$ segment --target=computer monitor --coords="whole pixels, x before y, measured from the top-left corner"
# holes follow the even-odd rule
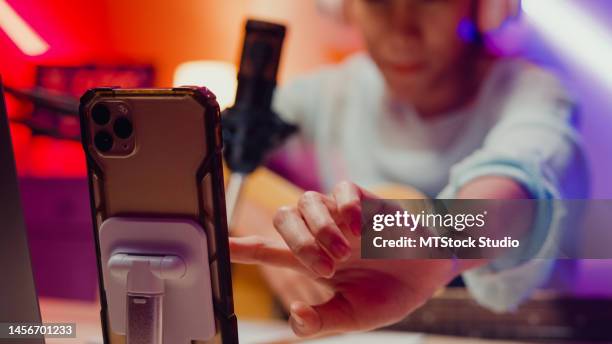
[[[41,318],[31,264],[26,230],[19,192],[14,156],[12,146],[1,78],[0,79],[0,323],[41,323]],[[44,343],[44,339],[36,339],[31,338],[20,340],[10,340],[10,343]],[[0,343],[7,339],[0,338]]]

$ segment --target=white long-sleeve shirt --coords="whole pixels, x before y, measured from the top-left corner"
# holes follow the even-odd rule
[[[467,108],[425,121],[409,106],[392,101],[387,95],[383,77],[368,55],[360,53],[335,66],[326,67],[314,73],[296,79],[276,91],[273,106],[283,119],[300,127],[299,139],[289,142],[284,152],[290,174],[306,174],[310,166],[321,190],[328,191],[340,180],[349,180],[367,188],[391,183],[413,186],[431,197],[452,198],[461,187],[472,179],[485,175],[500,175],[513,178],[524,186],[534,198],[544,199],[561,198],[586,198],[588,193],[588,174],[575,125],[577,119],[573,101],[555,77],[542,69],[517,59],[505,59],[497,62],[481,87],[475,102]],[[552,262],[548,260],[511,261],[507,259],[464,273],[466,284],[474,296],[481,304],[498,311],[512,309],[532,290],[547,279]],[[534,226],[532,234],[543,250],[552,249],[548,243],[559,239],[564,209],[538,209],[538,226]]]

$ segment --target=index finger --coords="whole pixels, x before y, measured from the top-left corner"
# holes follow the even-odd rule
[[[281,242],[267,239],[257,236],[250,236],[246,237],[229,237],[230,258],[232,262],[244,264],[265,264],[280,267],[289,268],[309,275],[313,275],[295,256],[289,248]]]

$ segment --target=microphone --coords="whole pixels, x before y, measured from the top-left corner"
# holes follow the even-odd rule
[[[246,24],[246,30],[238,75],[238,86],[234,106],[223,111],[222,118],[225,160],[232,172],[247,174],[252,172],[262,163],[269,152],[283,143],[286,138],[297,130],[296,126],[284,122],[271,108],[273,95],[276,85],[277,74],[285,31],[285,26],[267,22],[254,20],[248,20]]]
[[[284,122],[272,109],[272,100],[276,84],[277,75],[283,42],[286,30],[285,26],[257,20],[248,20],[246,24],[244,42],[237,79],[238,83],[234,106],[224,111],[222,115],[222,132],[224,144],[224,150],[223,155],[228,166],[232,172],[226,189],[227,209],[227,215],[231,226],[234,212],[245,177],[263,163],[268,154],[283,143],[290,135],[297,131],[297,126]]]

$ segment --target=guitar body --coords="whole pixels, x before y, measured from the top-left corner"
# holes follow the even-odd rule
[[[253,226],[249,215],[252,213],[244,208],[255,207],[258,211],[269,215],[270,225],[272,217],[279,208],[286,205],[296,205],[300,197],[305,191],[278,175],[266,168],[259,168],[247,178],[242,191],[237,211],[236,224],[235,228],[239,230],[243,227]],[[382,198],[391,199],[423,199],[427,197],[416,189],[409,186],[394,184],[385,184],[367,190]]]

